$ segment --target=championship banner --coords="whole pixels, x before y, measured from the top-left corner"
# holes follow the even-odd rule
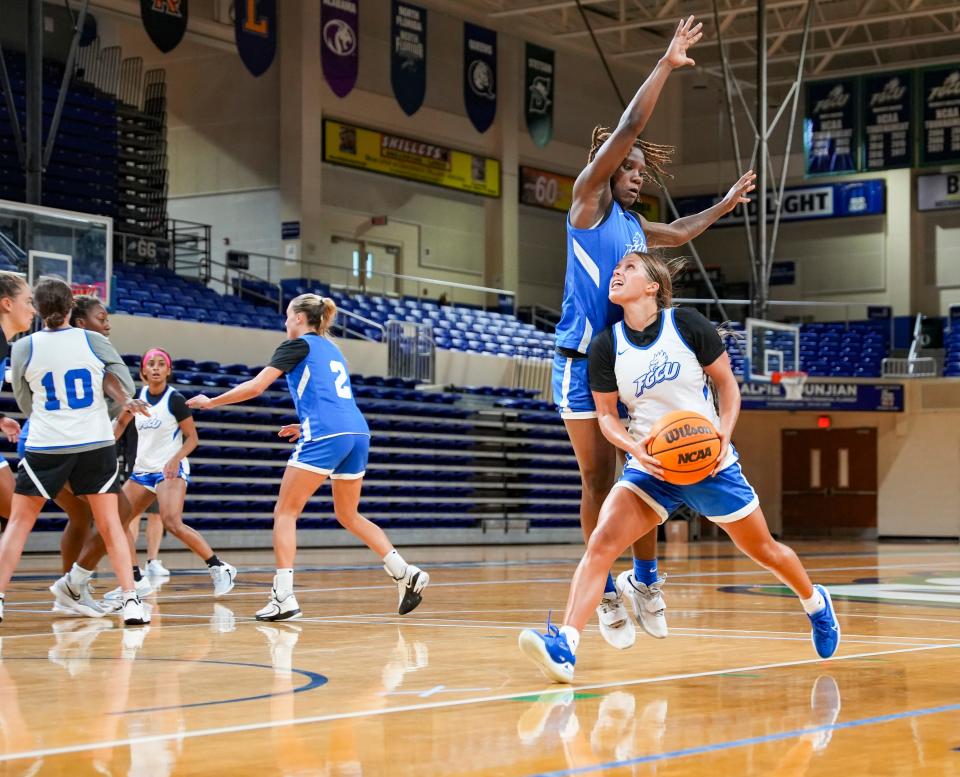
[[[275,56],[277,43],[277,7],[276,0],[235,0],[235,38],[238,52],[244,65],[253,76],[258,77],[267,71],[271,65]]]
[[[805,383],[802,400],[786,399],[783,385],[768,383],[741,383],[741,410],[794,411],[798,410],[821,411],[882,412],[904,412],[904,386],[900,384],[870,384],[819,382],[812,380]]]
[[[917,176],[917,206],[920,211],[960,208],[960,173]]]
[[[500,161],[438,145],[356,126],[333,120],[324,120],[323,160],[333,164],[342,165],[413,181],[431,184],[488,197],[500,197]]]
[[[463,84],[465,105],[468,116],[478,132],[483,133],[490,127],[496,114],[497,76],[497,32],[465,21],[464,28],[463,69]]]
[[[861,81],[861,90],[863,126],[864,169],[868,171],[912,166],[914,145],[912,123],[914,112],[914,80],[912,71],[898,71],[884,74],[864,76]]]
[[[809,83],[806,87],[806,109],[804,123],[805,175],[837,174],[855,172],[858,167],[859,128],[857,123],[858,83],[854,78]]]
[[[167,53],[173,50],[181,41],[186,31],[188,22],[188,0],[140,0],[141,14],[142,21],[149,38],[161,52]]]
[[[881,215],[885,213],[885,183],[881,178],[849,183],[825,184],[817,186],[791,187],[785,189],[780,221],[791,221],[871,215]],[[678,212],[681,217],[697,213],[710,207],[723,199],[719,194],[676,198],[675,203]],[[740,204],[730,213],[719,219],[714,226],[720,227],[742,224],[744,220],[744,205]],[[774,220],[773,192],[767,192],[768,223]],[[757,220],[757,203],[755,199],[747,205],[752,224]]]
[[[553,128],[554,77],[554,51],[531,43],[525,43],[525,115],[527,128],[534,143],[539,147],[543,147],[551,140]]]
[[[342,98],[351,92],[357,81],[359,46],[358,28],[359,22],[358,8],[359,0],[321,0],[321,63],[325,79],[336,96]]]
[[[410,116],[418,111],[424,100],[426,84],[427,26],[427,9],[399,0],[393,0],[392,7],[391,46],[391,84],[398,103],[406,115]]]
[[[960,162],[960,65],[925,70],[920,72],[921,136],[918,161],[920,165],[939,165]]]

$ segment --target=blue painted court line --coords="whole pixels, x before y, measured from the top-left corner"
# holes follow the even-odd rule
[[[286,695],[306,692],[325,685],[329,679],[323,675],[307,670],[291,668],[290,672],[307,678],[308,682],[301,686],[287,691],[266,693],[257,695],[177,705],[122,710],[106,713],[112,715],[123,715],[214,706],[260,700]],[[206,664],[274,670],[273,665],[200,659],[158,658],[139,658],[131,659],[136,662],[146,661]],[[49,657],[5,657],[3,661],[49,661]],[[112,657],[101,657],[89,656],[86,660],[107,661],[131,660]]]
[[[804,729],[798,729],[766,735],[677,750],[629,759],[554,771],[537,773],[529,777],[566,777],[649,763],[653,763],[709,753],[718,752],[748,746],[796,738],[808,734],[856,728],[929,715],[960,711],[960,704],[951,704],[938,707],[927,708],[866,718]]]

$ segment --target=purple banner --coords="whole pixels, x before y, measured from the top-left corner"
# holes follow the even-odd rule
[[[322,0],[321,11],[321,62],[324,75],[332,91],[340,98],[345,97],[354,87],[357,81],[359,44],[358,32],[359,20],[358,8],[360,0]]]
[[[479,132],[483,133],[491,126],[495,118],[497,103],[497,32],[465,21],[464,26],[463,73],[464,77],[464,100],[467,113],[472,123]]]
[[[277,0],[235,0],[235,37],[239,55],[244,64],[251,74],[258,77],[268,70],[275,57],[277,42]]]

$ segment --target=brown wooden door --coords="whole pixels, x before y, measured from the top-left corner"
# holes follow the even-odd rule
[[[785,536],[835,535],[876,536],[877,521],[877,436],[875,427],[850,429],[782,430],[782,509],[783,531]]]

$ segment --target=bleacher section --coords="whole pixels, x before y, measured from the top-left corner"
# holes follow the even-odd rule
[[[386,528],[482,528],[486,522],[525,521],[531,527],[577,527],[580,483],[576,462],[561,422],[550,404],[531,399],[529,391],[510,389],[465,389],[438,393],[417,391],[410,381],[352,376],[354,394],[372,429],[372,449],[361,505],[364,514]],[[286,386],[281,380],[259,398],[245,405],[200,412],[196,416],[201,446],[191,457],[192,471],[184,518],[199,529],[241,530],[270,528],[281,475],[292,446],[276,436],[280,425],[296,421]],[[219,393],[258,371],[259,367],[178,360],[174,363],[176,386],[188,396],[202,392]],[[303,529],[337,528],[328,487],[311,500],[298,526]],[[58,508],[50,503],[37,528],[54,532],[63,526]],[[10,390],[0,395],[0,412],[19,415]],[[133,373],[139,366],[139,355],[124,356]],[[4,444],[3,455],[15,460],[13,446]]]
[[[813,377],[881,378],[882,360],[888,355],[890,334],[888,322],[853,321],[849,322],[822,322],[801,324],[799,339],[800,369]],[[744,376],[746,343],[741,336],[727,338],[726,344],[735,375]],[[791,332],[767,332],[767,347],[782,351],[788,364],[793,360],[794,341]],[[729,328],[741,335],[743,331],[742,325],[732,323]]]
[[[100,92],[84,81],[74,78],[67,95],[54,151],[43,178],[43,201],[46,206],[114,217],[118,217],[117,172],[117,104],[115,99]],[[17,155],[12,127],[5,101],[0,100],[0,198],[23,202],[25,195],[25,176]],[[21,128],[25,127],[25,61],[23,53],[4,51]],[[50,126],[63,73],[62,64],[46,61],[43,68],[44,90],[43,114],[45,139]]]

